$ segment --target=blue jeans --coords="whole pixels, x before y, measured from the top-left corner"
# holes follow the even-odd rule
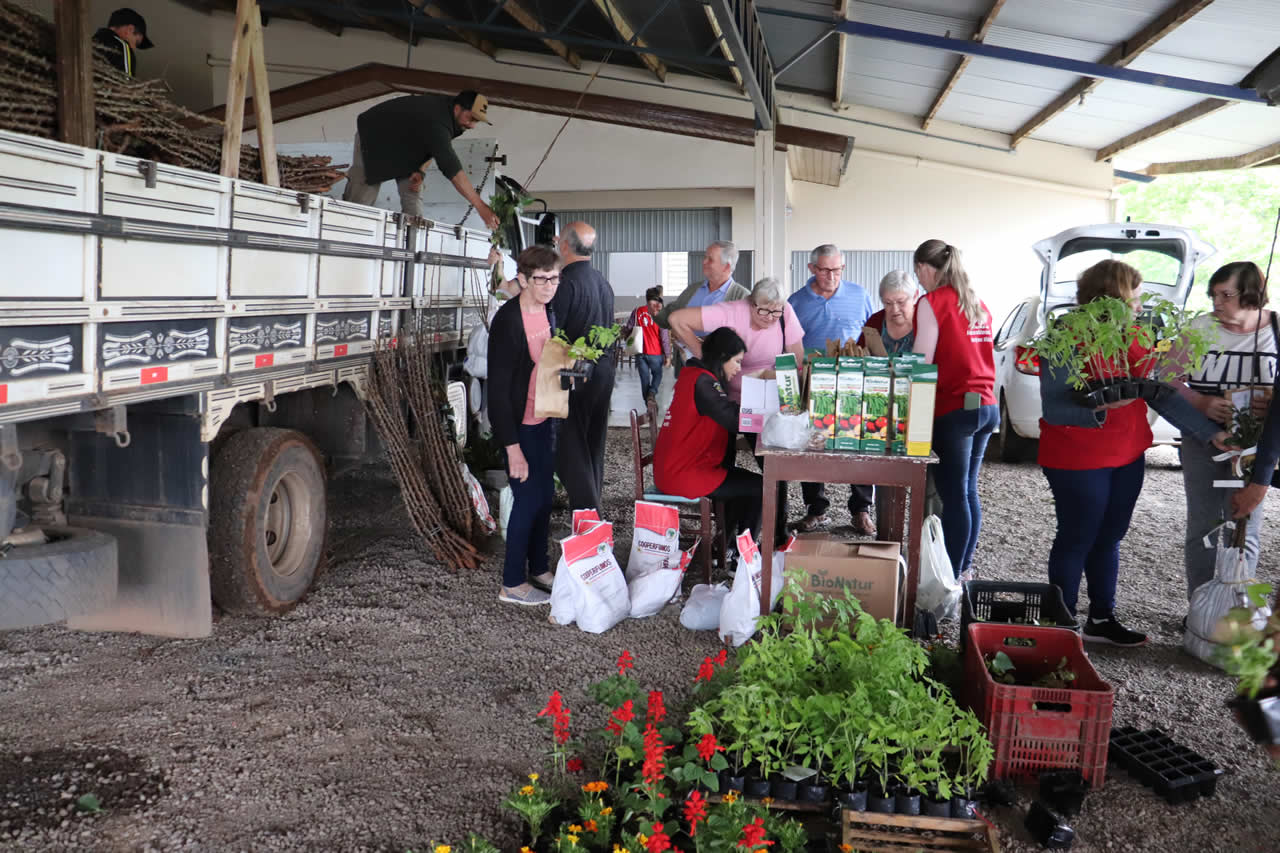
[[[651,396],[656,399],[662,378],[663,368],[663,358],[662,354],[648,355],[636,355],[636,365],[640,379],[642,396]]]
[[[1145,458],[1140,456],[1126,466],[1080,470],[1043,468],[1054,498],[1057,521],[1057,532],[1050,552],[1048,573],[1050,582],[1060,587],[1066,607],[1075,615],[1082,574],[1088,580],[1089,616],[1095,619],[1109,618],[1114,614],[1120,542],[1126,533],[1142,486],[1145,472]]]
[[[933,448],[940,460],[933,469],[935,483],[943,508],[941,519],[946,549],[956,576],[969,569],[976,547],[982,521],[977,485],[981,464],[990,437],[999,422],[998,406],[985,405],[975,409],[961,409],[936,418],[934,422]]]
[[[522,482],[511,478],[508,464],[509,484],[513,493],[513,502],[508,521],[506,547],[503,569],[503,586],[512,587],[525,583],[528,577],[548,572],[549,525],[554,494],[555,443],[553,419],[534,426],[518,425],[518,442],[529,468],[529,477]]]

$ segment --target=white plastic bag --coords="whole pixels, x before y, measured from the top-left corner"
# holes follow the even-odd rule
[[[719,620],[719,635],[722,640],[730,640],[735,647],[743,644],[754,635],[760,614],[763,558],[749,532],[745,531],[736,538],[739,556],[732,587],[722,602]],[[777,601],[783,587],[783,568],[787,547],[775,552],[771,568],[771,595],[769,605],[770,611]]]
[[[679,594],[685,571],[692,560],[692,554],[697,545],[688,551],[680,553],[678,564],[669,568],[659,568],[632,580],[628,584],[628,592],[630,599],[630,617],[635,618],[644,618],[658,613],[667,604],[675,599]]]
[[[681,561],[679,545],[679,511],[676,506],[636,500],[634,507],[634,524],[631,548],[626,569],[626,576],[629,582],[654,571],[678,567]]]
[[[716,585],[698,584],[693,587],[680,616],[680,621],[683,626],[691,630],[717,630],[720,623],[720,614],[723,602],[730,590],[727,584],[721,583]]]
[[[562,540],[562,555],[552,586],[550,620],[562,625],[576,623],[583,632],[602,633],[629,615],[630,605],[625,577],[613,554],[612,524],[600,521],[584,531]]]
[[[638,323],[627,338],[624,350],[626,356],[634,356],[643,354],[643,329]]]
[[[962,587],[955,575],[945,547],[944,537],[940,519],[935,515],[930,515],[925,521],[922,533],[922,543],[916,606],[920,610],[932,613],[936,619],[957,619],[959,615]]]
[[[1183,644],[1186,651],[1206,662],[1220,667],[1216,652],[1220,645],[1213,640],[1219,623],[1233,607],[1249,605],[1247,587],[1258,582],[1251,574],[1244,549],[1218,543],[1216,552],[1214,578],[1198,587],[1191,596]],[[1252,626],[1259,630],[1264,629],[1272,609],[1265,604],[1253,611]],[[1234,532],[1235,525],[1245,521],[1222,524],[1205,536],[1203,541],[1206,548],[1214,548],[1213,535],[1223,530]]]
[[[807,449],[811,431],[808,414],[785,414],[776,412],[769,415],[764,424],[761,439],[766,446],[797,450]]]
[[[513,492],[510,486],[508,485],[502,487],[499,493],[499,528],[501,535],[505,542],[507,535],[508,523],[514,500]]]
[[[472,504],[477,516],[488,533],[496,532],[498,526],[492,516],[484,491],[479,482],[464,463],[459,463],[470,494]]]

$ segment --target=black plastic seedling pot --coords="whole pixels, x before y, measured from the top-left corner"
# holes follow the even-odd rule
[[[1216,791],[1217,779],[1224,773],[1214,763],[1175,741],[1158,729],[1139,731],[1130,727],[1112,730],[1109,748],[1109,757],[1112,762],[1120,765],[1141,783],[1149,787],[1171,804],[1187,802],[1202,796],[1212,796]]]
[[[1037,801],[1032,804],[1025,819],[1025,826],[1034,839],[1044,848],[1064,850],[1072,846],[1074,839],[1074,830],[1063,821],[1063,819],[1042,802]]]
[[[1230,708],[1239,714],[1242,723],[1246,731],[1255,742],[1262,744],[1280,744],[1280,691],[1273,689],[1261,692],[1254,700],[1239,695],[1227,703]]]
[[[1078,770],[1061,770],[1041,773],[1039,777],[1041,799],[1054,811],[1065,816],[1073,816],[1079,813],[1089,789],[1088,785]]]

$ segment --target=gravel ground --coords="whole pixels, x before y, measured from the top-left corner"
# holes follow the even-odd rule
[[[716,647],[715,635],[686,632],[673,606],[652,619],[626,622],[601,637],[547,624],[545,610],[497,603],[498,561],[492,556],[480,572],[452,573],[431,562],[409,531],[394,483],[380,466],[368,466],[337,478],[332,489],[332,565],[302,606],[274,621],[221,617],[205,641],[75,633],[53,627],[0,634],[0,846],[14,850],[422,850],[429,840],[457,840],[474,828],[513,851],[517,825],[498,805],[517,778],[541,765],[549,738],[533,719],[552,689],[562,689],[579,725],[597,725],[601,714],[584,700],[584,685],[608,674],[622,649],[632,651],[642,683],[668,691],[672,705],[686,692],[701,658]],[[1123,556],[1122,615],[1154,635],[1148,649],[1094,651],[1093,663],[1117,687],[1115,723],[1158,727],[1228,769],[1215,798],[1172,808],[1116,769],[1075,820],[1076,851],[1280,851],[1280,777],[1224,713],[1229,679],[1179,652],[1179,636],[1168,627],[1183,615],[1181,476],[1169,450],[1149,453],[1148,479]],[[981,475],[986,521],[977,566],[986,579],[1042,579],[1053,528],[1052,506],[1039,468],[989,463]],[[607,515],[619,521],[617,551],[629,548],[630,436],[618,429],[611,433]],[[1005,851],[1035,850],[1013,808],[991,813]],[[101,814],[79,814],[73,801],[88,792],[102,801]],[[1274,549],[1264,549],[1264,578],[1278,575]],[[554,523],[565,529],[568,514],[560,510]]]

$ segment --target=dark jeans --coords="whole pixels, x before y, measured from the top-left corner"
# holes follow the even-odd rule
[[[640,380],[642,396],[656,398],[662,381],[663,365],[663,355],[636,355],[636,365]]]
[[[1043,468],[1054,498],[1057,521],[1057,532],[1050,552],[1048,573],[1050,582],[1060,587],[1066,606],[1075,615],[1082,574],[1087,578],[1091,618],[1104,619],[1113,616],[1119,561],[1119,544],[1126,533],[1142,486],[1145,472],[1145,458],[1140,457],[1126,466],[1080,470]]]
[[[524,482],[510,478],[509,463],[507,467],[513,502],[507,526],[507,536],[503,570],[503,586],[514,587],[526,582],[528,577],[549,571],[548,557],[549,525],[554,494],[554,473],[555,445],[554,420],[549,419],[535,426],[518,425],[518,441],[529,468],[529,476]]]
[[[978,476],[989,439],[999,420],[998,406],[985,405],[975,409],[953,411],[935,419],[932,445],[940,461],[933,467],[936,487],[943,506],[941,521],[947,551],[956,577],[969,569],[976,547],[982,521],[982,515],[977,486]]]
[[[809,515],[821,515],[826,513],[830,506],[831,502],[825,495],[825,483],[801,483],[802,494]],[[855,485],[850,485],[850,494],[847,506],[852,517],[861,512],[869,510],[874,501],[874,487],[869,485]]]
[[[563,420],[558,431],[556,453],[556,471],[567,493],[571,509],[596,509],[600,508],[603,485],[605,448],[611,397],[614,385],[615,370],[608,356],[602,356],[591,377],[581,389],[570,392],[568,417]]]
[[[763,479],[761,475],[735,466],[730,468],[724,481],[707,496],[724,502],[726,515],[725,524],[730,542],[745,529],[750,529],[754,538],[759,536],[762,513],[762,503]]]
[[[776,497],[775,548],[781,546],[789,537],[787,531],[787,481],[779,481],[777,484]],[[760,437],[758,433],[742,433],[753,453],[756,448]],[[731,437],[726,456],[726,466],[736,455],[736,437]],[[763,473],[764,467],[764,457],[756,454],[755,459],[758,466]],[[763,478],[758,488],[762,497],[763,489]],[[753,532],[759,535],[759,528],[752,528]]]

